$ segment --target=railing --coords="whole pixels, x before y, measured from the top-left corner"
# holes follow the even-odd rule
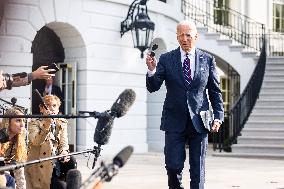
[[[21,108],[26,114],[28,110],[28,109],[21,106],[16,105],[17,100],[16,98],[12,98],[11,101],[11,102],[5,100],[1,98],[0,99],[0,115],[3,115],[7,109],[8,109],[14,106]]]
[[[266,35],[267,49],[267,55],[270,56],[284,56],[284,37],[283,33],[276,33],[271,31],[264,35]]]
[[[264,76],[266,64],[266,43],[263,43],[263,45],[260,56],[258,62],[250,79],[246,87],[237,101],[233,106],[233,108],[228,112],[228,115],[220,132],[213,137],[213,146],[214,150],[218,149],[221,151],[222,149],[226,151],[231,151],[231,145],[237,142],[237,137],[240,135],[241,131],[245,124],[258,98],[259,94],[262,84]],[[231,128],[228,134],[225,128]]]
[[[220,33],[234,40],[234,42],[238,43],[245,46],[247,51],[256,51],[260,52],[262,45],[265,32],[264,24],[262,24],[244,15],[243,15],[232,9],[223,5],[218,5],[215,1],[211,0],[182,0],[182,11],[187,19],[189,18],[195,21],[199,25],[208,27],[208,32],[215,32]]]

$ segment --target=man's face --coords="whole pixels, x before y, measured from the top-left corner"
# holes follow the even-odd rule
[[[46,85],[52,85],[53,83],[53,78],[51,77],[47,79],[46,80]]]
[[[194,49],[197,39],[198,35],[196,30],[191,30],[193,29],[189,27],[191,26],[185,25],[178,25],[177,28],[177,39],[183,51],[188,52],[192,50],[193,47]]]

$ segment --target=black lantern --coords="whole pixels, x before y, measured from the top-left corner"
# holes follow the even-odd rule
[[[139,49],[141,52],[141,58],[143,58],[143,53],[146,49],[150,47],[152,40],[155,26],[154,22],[151,21],[148,15],[147,4],[146,6],[147,0],[135,0],[130,6],[127,16],[127,18],[122,22],[121,23],[121,37],[126,32],[130,30],[132,31],[132,35],[134,46],[134,47]],[[135,12],[135,17],[134,15]]]

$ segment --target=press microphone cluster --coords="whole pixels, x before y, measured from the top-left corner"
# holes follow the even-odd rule
[[[113,159],[112,163],[107,165],[103,162],[101,163],[100,167],[95,170],[91,175],[81,186],[81,187],[86,188],[95,178],[97,181],[98,182],[110,182],[115,175],[117,175],[120,168],[123,167],[128,160],[131,155],[132,155],[133,151],[134,150],[132,146],[128,146],[124,148],[113,158]],[[70,185],[74,183],[73,182],[70,184],[67,182],[67,188],[69,189],[74,189],[72,188],[68,188],[68,185]],[[80,176],[76,176],[79,174],[77,173],[74,175],[77,177],[76,179],[74,178],[73,180],[76,180]]]

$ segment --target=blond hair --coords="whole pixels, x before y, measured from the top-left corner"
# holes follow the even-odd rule
[[[22,132],[16,135],[16,149],[15,156],[14,160],[16,160],[16,162],[23,162],[27,160],[27,148],[25,138],[26,140],[26,132],[23,130]],[[22,114],[24,114],[24,111],[20,108],[14,106],[14,107],[11,108],[5,111],[4,115],[14,116]],[[2,119],[1,128],[6,128],[8,131],[9,133],[10,127],[10,122],[12,118],[4,118]],[[1,155],[5,155],[5,153],[8,149],[10,145],[10,141],[7,142],[2,144],[0,144],[0,153]]]
[[[45,103],[49,103],[55,101],[56,101],[56,102],[58,105],[59,107],[61,104],[61,100],[59,99],[60,98],[55,95],[47,95],[43,97],[43,99]],[[40,108],[41,107],[44,105],[40,104]]]

